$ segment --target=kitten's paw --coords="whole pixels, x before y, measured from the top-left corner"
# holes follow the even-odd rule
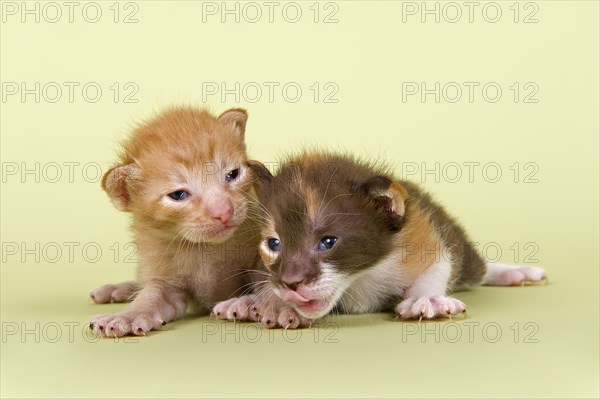
[[[146,335],[149,331],[159,329],[167,323],[162,319],[158,313],[152,312],[142,312],[129,310],[115,314],[100,314],[92,317],[90,324],[90,328],[100,334],[107,337],[121,337],[127,335]]]
[[[235,297],[218,303],[214,306],[211,312],[211,314],[215,316],[216,318],[224,320],[227,320],[227,312],[228,310],[234,302],[236,302],[239,298]]]
[[[547,274],[545,270],[539,267],[527,266],[514,266],[499,264],[494,264],[492,263],[488,265],[488,272],[485,278],[484,284],[498,286],[509,286],[524,285],[529,282],[534,283],[545,281],[547,280]]]
[[[252,312],[252,309],[255,309],[254,302],[256,295],[246,295],[238,298],[232,298],[228,300],[217,303],[211,312],[219,319],[235,321],[256,321],[255,317],[249,317]]]
[[[272,298],[268,300],[257,301],[257,295],[247,295],[237,298],[233,298],[219,303],[213,308],[212,313],[218,318],[223,320],[238,321],[246,321],[259,322],[268,328],[275,328],[279,327],[292,329],[309,326],[311,322],[297,313],[293,308],[288,306],[282,301],[276,298]]]
[[[298,314],[293,308],[289,307],[283,307],[280,311],[277,321],[278,325],[283,328],[287,330],[289,328],[293,329],[310,326],[310,320],[307,319]]]
[[[133,282],[124,282],[126,283],[114,284],[106,284],[91,292],[89,297],[97,304],[130,302],[139,288],[137,284]]]
[[[311,320],[307,319],[302,316],[292,307],[281,301],[275,301],[275,303],[269,303],[255,306],[257,313],[258,321],[266,327],[269,328],[276,328],[280,327],[286,329],[290,328],[293,329],[306,327],[310,325]]]
[[[441,317],[447,317],[459,314],[465,312],[465,304],[455,298],[442,296],[431,296],[429,297],[411,297],[404,300],[396,306],[395,310],[396,314],[405,319],[433,319]]]
[[[280,308],[275,308],[272,306],[268,306],[264,307],[258,307],[258,320],[264,327],[269,328],[274,328],[279,327],[278,319],[280,312]]]

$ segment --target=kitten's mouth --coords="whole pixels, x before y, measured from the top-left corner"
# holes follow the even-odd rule
[[[326,313],[330,310],[326,308],[330,307],[330,301],[323,299],[314,299],[302,304],[295,304],[298,310],[305,315],[313,317],[317,314],[319,315],[315,317],[321,317],[320,313],[327,309]]]
[[[217,231],[216,230],[215,235],[221,236],[223,235],[230,234],[237,226],[237,224],[232,224],[228,225],[221,225]]]
[[[185,237],[187,240],[195,243],[210,242],[222,242],[226,240],[232,236],[235,230],[238,226],[238,224],[223,225],[221,223],[220,225],[197,227],[195,225],[194,233],[188,233]]]
[[[285,301],[294,303],[298,311],[304,316],[310,318],[317,318],[323,316],[328,313],[331,307],[331,301],[327,299],[309,299],[295,291],[289,290],[283,290],[281,293],[281,298]]]
[[[234,229],[238,227],[239,223],[237,223],[233,221],[229,222],[231,223],[225,224],[215,224],[212,226],[210,228],[205,234],[218,236],[232,232]]]

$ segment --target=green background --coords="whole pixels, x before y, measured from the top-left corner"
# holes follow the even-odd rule
[[[267,6],[261,6],[262,18],[253,24],[256,10],[239,3],[240,17],[203,14],[203,8],[222,7],[222,3],[141,1],[127,3],[97,2],[103,14],[97,23],[85,21],[95,19],[95,6],[79,2],[70,23],[67,7],[61,6],[62,18],[55,23],[56,11],[39,2],[40,20],[17,9],[22,3],[2,2],[0,79],[3,84],[0,121],[2,138],[1,395],[7,397],[385,396],[390,397],[599,397],[598,299],[599,4],[595,1],[478,2],[470,22],[467,7],[458,2],[463,17],[456,21],[456,8],[440,3],[378,1],[296,2],[303,14],[296,24],[285,20],[295,18],[295,4],[279,2],[270,23]],[[91,305],[87,298],[89,291],[104,283],[131,279],[134,274],[126,215],[115,210],[99,186],[97,173],[115,161],[115,150],[132,125],[168,104],[204,104],[217,112],[240,106],[249,110],[247,140],[252,158],[273,162],[279,155],[306,145],[348,150],[369,158],[379,157],[393,163],[398,175],[420,182],[459,218],[490,259],[543,266],[549,273],[550,285],[520,288],[480,288],[456,295],[468,305],[469,319],[438,323],[394,322],[392,314],[331,316],[312,329],[298,332],[269,331],[250,324],[221,324],[208,317],[190,317],[148,337],[99,341],[83,333],[91,314],[122,310],[122,305]],[[205,89],[224,82],[230,89],[240,82],[239,98],[209,94]],[[419,87],[423,81],[430,90],[440,83],[438,103],[434,94],[407,96],[406,87]],[[39,102],[32,93],[21,99],[21,81],[31,90],[39,82]],[[420,13],[423,7],[440,10],[439,23],[433,15]],[[477,162],[471,179],[466,163]],[[475,86],[472,102],[465,81]],[[76,84],[71,100],[66,82]],[[501,87],[502,95],[495,101],[494,87]],[[295,103],[293,87],[303,89]],[[272,100],[265,83],[275,86]],[[95,103],[94,86],[103,90]],[[455,100],[457,86],[462,88],[462,98]],[[54,83],[63,88],[58,100]],[[493,24],[497,7],[503,12]],[[252,89],[262,87],[260,99]]]

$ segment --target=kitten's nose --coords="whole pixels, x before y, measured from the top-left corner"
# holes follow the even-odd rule
[[[225,225],[232,219],[233,213],[233,208],[231,202],[227,201],[222,203],[217,206],[212,208],[210,215],[213,219]]]
[[[304,281],[304,277],[302,276],[285,276],[285,275],[281,277],[281,281],[284,286],[285,287],[291,290],[296,290],[299,284],[303,283]]]

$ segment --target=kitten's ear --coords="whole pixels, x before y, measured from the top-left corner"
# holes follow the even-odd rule
[[[248,119],[248,115],[246,110],[239,108],[233,108],[224,112],[217,118],[219,122],[228,127],[232,127],[235,132],[243,139],[244,137],[247,119]]]
[[[387,218],[390,230],[395,231],[399,231],[402,226],[406,209],[405,202],[408,197],[408,194],[405,188],[397,182],[391,180],[384,176],[377,176],[366,181],[360,187],[362,193],[368,197],[374,204],[376,208],[382,211]]]
[[[139,170],[138,166],[133,163],[130,164],[118,165],[111,168],[102,178],[102,188],[106,191],[115,207],[122,211],[129,211],[130,197],[128,186],[129,181],[137,174]]]
[[[273,176],[269,169],[262,163],[258,161],[252,160],[245,161],[248,166],[253,172],[259,184],[263,184],[271,182]]]

